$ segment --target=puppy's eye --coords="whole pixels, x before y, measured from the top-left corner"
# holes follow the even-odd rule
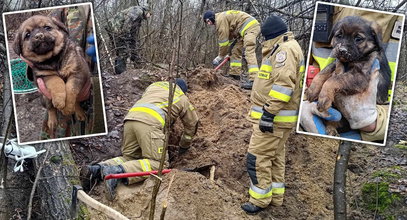
[[[338,34],[337,33],[336,38],[340,39],[344,36],[342,34]]]
[[[356,36],[355,38],[355,42],[359,43],[363,41],[365,39],[359,36]]]
[[[44,26],[44,29],[48,31],[51,31],[53,29],[49,26]]]
[[[28,31],[25,35],[25,39],[29,38],[31,35]]]

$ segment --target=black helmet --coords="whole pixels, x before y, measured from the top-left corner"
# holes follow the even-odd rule
[[[188,89],[188,86],[185,80],[181,78],[177,78],[176,77],[175,82],[181,89],[184,93],[186,93]]]
[[[215,13],[212,11],[209,10],[205,12],[203,16],[203,19],[205,23],[208,19],[214,24],[215,24]]]
[[[268,40],[275,38],[287,32],[288,31],[287,26],[283,20],[278,16],[272,15],[266,19],[261,27],[261,32],[267,41]]]

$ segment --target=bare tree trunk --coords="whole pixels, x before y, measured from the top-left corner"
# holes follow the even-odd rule
[[[334,176],[334,192],[333,196],[334,204],[334,220],[344,220],[347,218],[346,211],[346,173],[347,169],[351,146],[352,146],[350,142],[346,141],[339,146],[335,167]]]
[[[69,146],[69,142],[53,142],[35,146],[37,151],[44,149],[51,152],[49,152],[49,156],[46,160],[41,172],[36,194],[39,198],[42,215],[42,219],[69,219],[71,218],[70,214],[71,196],[73,185],[80,185],[78,170],[73,159],[71,151]],[[37,170],[39,168],[44,160],[45,152],[37,158],[34,164]]]

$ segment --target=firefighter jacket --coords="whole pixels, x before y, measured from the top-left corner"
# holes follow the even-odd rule
[[[133,120],[142,122],[146,124],[161,128],[165,127],[166,119],[168,113],[169,82],[155,82],[148,87],[142,96],[129,111],[124,120]],[[189,139],[195,135],[199,120],[195,109],[187,97],[177,85],[176,87],[171,112],[171,117],[174,121],[170,122],[172,124],[179,116],[184,126],[184,135]]]
[[[218,36],[219,52],[219,56],[223,57],[227,55],[228,49],[230,45],[232,40],[239,37],[243,37],[246,31],[250,28],[260,24],[255,18],[248,14],[244,12],[235,10],[230,10],[223,12],[215,14],[215,23]]]
[[[263,61],[259,73],[255,79],[251,95],[252,106],[249,115],[249,120],[256,123],[261,118],[263,111],[263,106],[270,113],[276,115],[274,119],[274,123],[276,127],[285,128],[293,128],[298,118],[298,110],[301,93],[301,84],[303,76],[305,70],[303,53],[298,43],[294,38],[292,32],[288,32],[278,37],[264,42],[263,49]]]

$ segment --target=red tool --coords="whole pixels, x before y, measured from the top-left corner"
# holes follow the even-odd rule
[[[226,56],[224,60],[217,66],[216,65],[215,71],[216,71],[222,67],[226,62],[230,60],[230,56]]]
[[[320,71],[320,69],[311,65],[308,68],[307,78],[306,79],[306,84],[308,88],[311,84],[313,79]]]
[[[154,174],[156,175],[158,172],[156,169],[155,171],[139,172],[131,173],[113,174],[106,175],[104,179],[106,180],[113,179],[127,178],[130,177],[145,176],[149,175]],[[164,169],[163,171],[162,169],[162,174],[168,173],[172,170],[170,169]]]

